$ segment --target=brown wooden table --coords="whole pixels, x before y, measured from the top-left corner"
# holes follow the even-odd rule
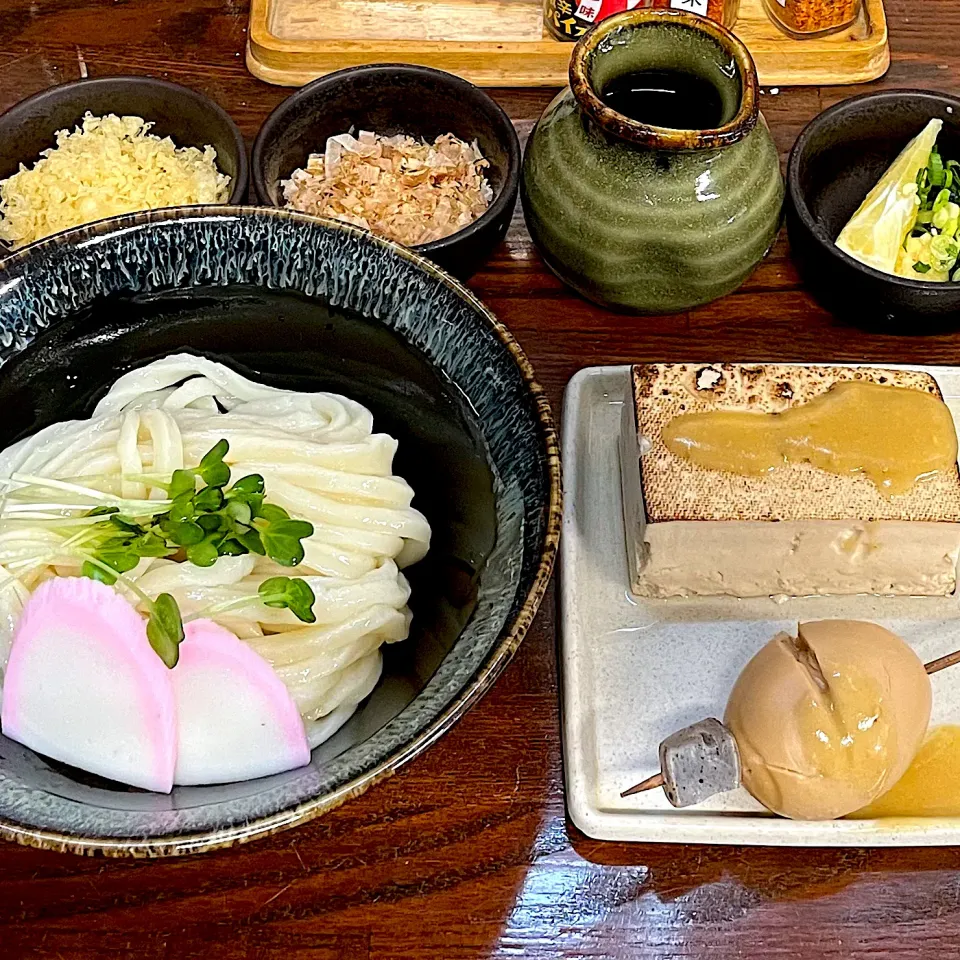
[[[850,851],[624,845],[588,841],[565,819],[558,720],[555,598],[550,595],[516,659],[493,690],[448,737],[398,775],[326,817],[283,834],[224,852],[157,862],[92,860],[0,844],[0,957],[103,958],[118,956],[180,960],[210,956],[325,960],[507,957],[780,958],[960,958],[960,852],[953,849]],[[583,365],[639,360],[740,359],[906,361],[960,364],[960,334],[919,339],[870,335],[835,321],[802,290],[783,239],[739,293],[681,316],[632,319],[603,312],[575,298],[542,267],[518,212],[507,241],[471,285],[516,335],[531,358],[558,414],[566,380]],[[247,14],[245,0],[0,0],[0,109],[52,84],[89,74],[148,73],[202,89],[229,110],[249,138],[288,91],[257,82],[242,63]],[[960,0],[886,0],[895,61],[886,79],[868,88],[913,86],[956,91],[960,84]],[[803,125],[825,106],[868,87],[765,90],[761,106],[784,154]],[[524,135],[553,94],[552,90],[495,92]]]

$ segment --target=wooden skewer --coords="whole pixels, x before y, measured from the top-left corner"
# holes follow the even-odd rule
[[[621,797],[627,797],[639,793],[662,787],[664,783],[664,778],[662,773],[657,773],[640,783],[621,793]]]
[[[925,664],[924,669],[929,676],[944,669],[960,664],[960,649]],[[663,773],[658,773],[624,791],[619,795],[623,798],[662,787],[664,783]]]
[[[942,670],[960,663],[960,650],[949,654],[927,663],[924,667],[927,674],[933,674]]]

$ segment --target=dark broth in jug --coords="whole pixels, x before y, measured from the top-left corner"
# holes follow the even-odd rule
[[[709,81],[692,74],[675,70],[644,70],[625,74],[614,79],[602,91],[601,98],[608,107],[632,120],[648,125],[669,128],[691,130],[714,129],[722,124],[724,110],[719,92]]]

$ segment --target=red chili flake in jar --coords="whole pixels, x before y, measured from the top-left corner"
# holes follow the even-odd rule
[[[584,35],[594,24],[607,17],[626,10],[643,9],[669,9],[688,12],[706,16],[731,28],[736,20],[739,10],[740,0],[545,0],[545,18],[548,29],[557,38],[563,40],[575,40]]]
[[[861,0],[764,0],[764,5],[770,17],[788,34],[799,37],[803,37],[841,30],[853,24],[860,12]]]

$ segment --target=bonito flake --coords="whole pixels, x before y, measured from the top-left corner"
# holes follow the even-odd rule
[[[407,246],[426,244],[453,234],[477,219],[489,206],[494,194],[482,171],[489,167],[476,142],[469,144],[448,133],[440,136],[431,144],[405,135],[386,137],[362,130],[356,137],[348,133],[329,138],[323,154],[310,154],[306,167],[295,170],[290,179],[281,183],[286,204],[293,209],[350,223]]]

